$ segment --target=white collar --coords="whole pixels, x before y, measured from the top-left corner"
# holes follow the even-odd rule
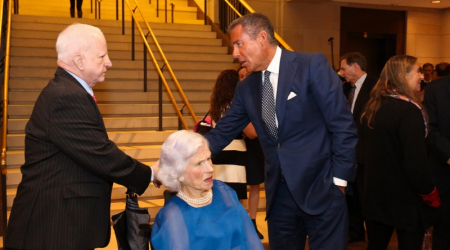
[[[360,89],[367,76],[367,73],[364,74],[364,75],[360,77],[355,84],[356,88],[359,89]]]
[[[274,56],[272,60],[267,68],[268,69],[261,71],[264,73],[266,70],[270,72],[278,75],[279,73],[280,63],[281,59],[282,49],[278,46],[277,46],[275,55]]]

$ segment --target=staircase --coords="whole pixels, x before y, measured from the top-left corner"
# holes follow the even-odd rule
[[[70,17],[69,11],[70,7],[70,0],[19,0],[19,15],[26,15],[52,16],[61,17]],[[167,0],[167,22],[172,23],[171,4],[174,4],[174,12],[173,17],[174,23],[195,24],[201,25],[205,21],[197,19],[197,7],[195,6],[187,0]],[[166,21],[166,15],[165,8],[166,0],[138,0],[138,3],[148,22],[155,23],[162,23]],[[101,0],[100,14],[101,20],[116,20],[116,1],[112,0]],[[95,4],[96,0],[84,0],[82,5],[83,19],[95,19]],[[132,20],[126,3],[124,3],[125,17],[127,21]],[[118,0],[118,8],[119,18],[121,21],[122,13],[122,0]],[[134,0],[128,0],[132,8],[134,8],[135,4]],[[79,21],[76,17],[72,22]],[[158,2],[159,10],[158,12],[156,6]],[[77,14],[75,10],[75,17]]]
[[[12,21],[10,78],[7,147],[7,207],[10,211],[21,176],[20,167],[24,162],[24,130],[38,95],[52,77],[56,69],[56,52],[54,48],[57,36],[62,29],[75,21],[98,26],[104,33],[108,44],[109,56],[114,66],[107,71],[105,82],[95,85],[94,90],[110,138],[127,154],[149,165],[159,158],[160,146],[167,136],[178,129],[178,117],[164,90],[163,97],[163,131],[158,131],[158,78],[150,59],[148,59],[148,92],[143,92],[143,47],[140,36],[136,35],[136,48],[135,60],[131,61],[131,31],[129,21],[124,35],[122,35],[121,21],[113,20],[116,14],[109,14],[102,8],[102,20],[89,19],[85,7],[89,1],[85,1],[83,19],[73,19],[68,16],[69,1],[62,1],[67,3],[67,11],[59,11],[47,12],[43,9],[29,10],[22,8],[27,1],[20,0],[20,15],[13,15]],[[157,19],[150,24],[195,113],[200,119],[209,108],[209,98],[217,75],[224,69],[238,68],[231,55],[227,55],[227,49],[211,30],[211,26],[199,25],[197,19],[186,19],[185,23],[166,24]],[[152,184],[139,199],[140,206],[148,208],[153,218],[163,204],[162,192],[165,188],[157,189]],[[126,188],[120,185],[114,184],[112,195],[111,214],[116,214],[124,209]],[[181,109],[181,98],[174,86],[168,71],[163,72]],[[59,1],[53,0],[42,3],[42,7],[55,6],[64,5]],[[265,194],[261,191],[260,210],[265,209]],[[193,128],[193,120],[186,116],[188,127]],[[37,13],[53,15],[51,16],[23,15]],[[163,65],[162,59],[157,55],[159,66]],[[148,14],[155,10],[149,9]]]

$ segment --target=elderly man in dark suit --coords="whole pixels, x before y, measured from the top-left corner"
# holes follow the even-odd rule
[[[366,59],[360,52],[353,52],[345,54],[341,57],[340,68],[340,74],[346,81],[343,86],[344,93],[347,99],[348,105],[353,115],[354,120],[358,130],[358,141],[356,149],[356,177],[354,182],[348,183],[349,191],[346,195],[349,214],[349,243],[360,241],[365,241],[365,236],[364,219],[362,213],[362,204],[361,204],[364,187],[364,139],[362,135],[362,125],[360,120],[365,108],[366,104],[370,98],[370,93],[378,79],[372,76],[367,75],[366,71],[367,65]]]
[[[346,103],[340,80],[322,54],[297,53],[281,49],[275,40],[273,27],[267,17],[258,13],[251,13],[236,20],[228,27],[234,48],[233,55],[252,74],[238,84],[231,107],[213,130],[206,134],[212,153],[216,154],[252,121],[263,148],[266,159],[266,180],[267,214],[270,248],[278,250],[289,249],[304,249],[308,235],[310,249],[329,249],[342,250],[347,249],[348,220],[344,192],[345,183],[354,177],[355,146],[357,141],[356,128]]]
[[[433,232],[433,250],[446,250],[450,249],[450,172],[450,77],[445,77],[428,84],[425,92],[424,103],[429,119],[429,133],[428,138],[431,164],[434,181],[440,194],[442,205],[444,211],[443,216],[434,227]]]
[[[59,34],[56,44],[58,59],[58,67],[55,76],[43,90],[37,100],[31,117],[26,127],[25,152],[25,163],[21,168],[23,176],[12,207],[6,238],[6,249],[86,250],[107,246],[110,238],[110,202],[113,182],[119,183],[139,194],[143,193],[149,185],[152,175],[151,168],[131,158],[121,151],[108,137],[92,88],[96,83],[104,81],[107,69],[112,66],[108,53],[105,37],[98,28],[83,24],[72,24]]]

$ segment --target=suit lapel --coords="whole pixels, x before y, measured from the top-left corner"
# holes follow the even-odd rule
[[[291,91],[291,87],[293,83],[294,77],[297,70],[298,64],[293,62],[293,59],[297,56],[293,52],[282,50],[282,53],[280,63],[280,68],[279,72],[277,92],[276,107],[276,113],[278,121],[279,138],[282,138],[280,133],[283,123],[285,114],[287,99]]]

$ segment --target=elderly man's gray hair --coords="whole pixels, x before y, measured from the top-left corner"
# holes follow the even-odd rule
[[[181,184],[179,179],[183,174],[191,157],[196,154],[199,149],[204,146],[208,146],[207,140],[201,135],[192,131],[184,130],[180,130],[170,135],[162,145],[160,159],[159,171],[156,174],[157,179],[159,180],[172,191],[181,191]]]
[[[104,39],[104,36],[100,29],[94,26],[85,24],[75,23],[70,25],[59,34],[56,43],[56,48],[58,59],[63,61],[67,63],[75,53],[79,53],[84,52],[89,49],[96,39]]]

